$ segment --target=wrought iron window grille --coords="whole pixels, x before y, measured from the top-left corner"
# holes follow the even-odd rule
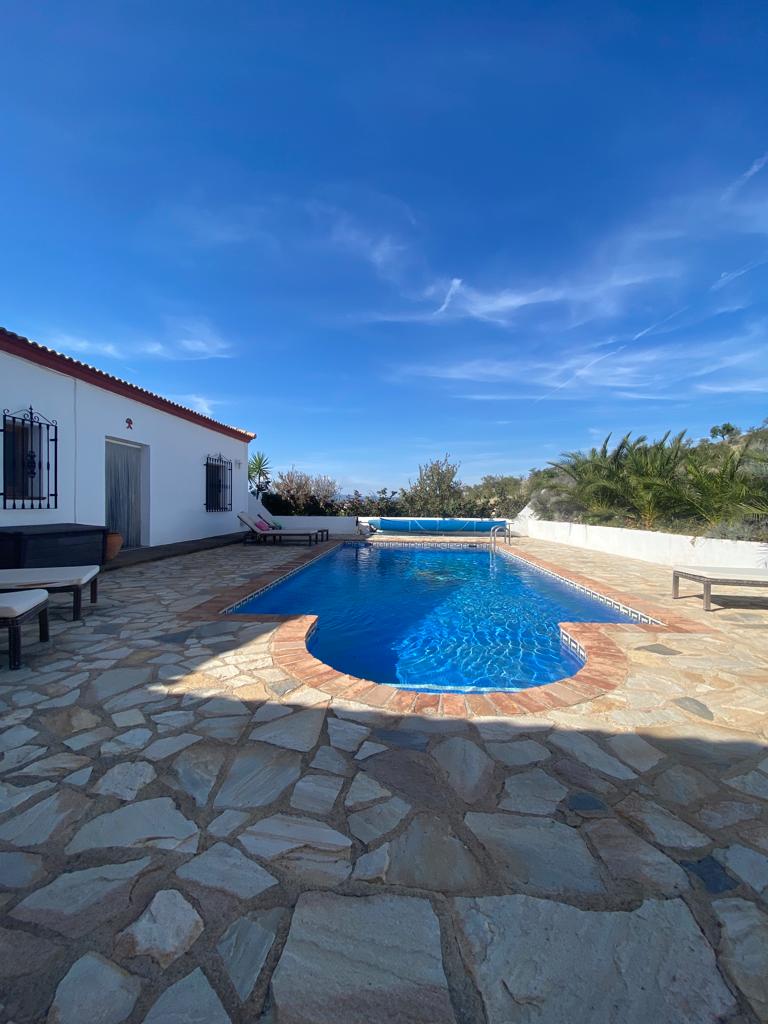
[[[7,409],[3,410],[2,431],[3,483],[2,500],[3,509],[56,509],[58,504],[58,426],[56,420],[49,420],[31,407],[12,413]]]
[[[216,456],[208,456],[205,465],[205,510],[211,512],[232,511],[232,461],[220,454]]]

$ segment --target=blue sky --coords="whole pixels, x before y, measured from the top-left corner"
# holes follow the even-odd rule
[[[486,473],[519,472],[614,433],[688,429],[696,437],[726,418],[746,427],[768,416],[768,77],[768,18],[761,3],[404,3],[114,2],[32,3],[7,0],[0,10],[4,55],[0,176],[0,324],[237,425],[254,429],[275,467],[331,473],[347,488],[404,484],[422,461],[449,451],[469,482]]]

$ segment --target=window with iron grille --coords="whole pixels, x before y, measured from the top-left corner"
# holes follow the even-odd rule
[[[55,420],[49,420],[31,407],[12,414],[7,408],[3,413],[2,430],[3,485],[2,496],[4,509],[56,509],[58,500],[58,469],[57,464],[58,428]]]
[[[205,466],[205,476],[206,498],[205,505],[206,511],[219,512],[232,510],[232,461],[219,455],[217,456],[208,456]]]

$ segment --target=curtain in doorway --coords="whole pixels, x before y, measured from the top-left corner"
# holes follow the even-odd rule
[[[141,542],[141,448],[110,441],[106,441],[106,524],[109,530],[122,534],[125,548],[139,547]]]

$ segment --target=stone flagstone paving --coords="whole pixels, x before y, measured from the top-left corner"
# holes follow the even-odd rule
[[[671,603],[669,569],[523,539],[523,550],[651,602],[703,631],[650,633],[622,625],[612,635],[628,657],[629,671],[616,690],[544,716],[445,718],[435,701],[418,716],[333,698],[274,666],[270,647],[277,623],[214,616],[209,604],[296,557],[290,548],[230,547],[104,573],[99,604],[78,623],[69,622],[66,599],[52,598],[52,642],[42,646],[28,630],[22,671],[0,670],[0,1020],[13,1024],[204,1024],[694,1024],[754,1024],[768,1017],[768,600],[727,591],[707,616],[697,596]]]

